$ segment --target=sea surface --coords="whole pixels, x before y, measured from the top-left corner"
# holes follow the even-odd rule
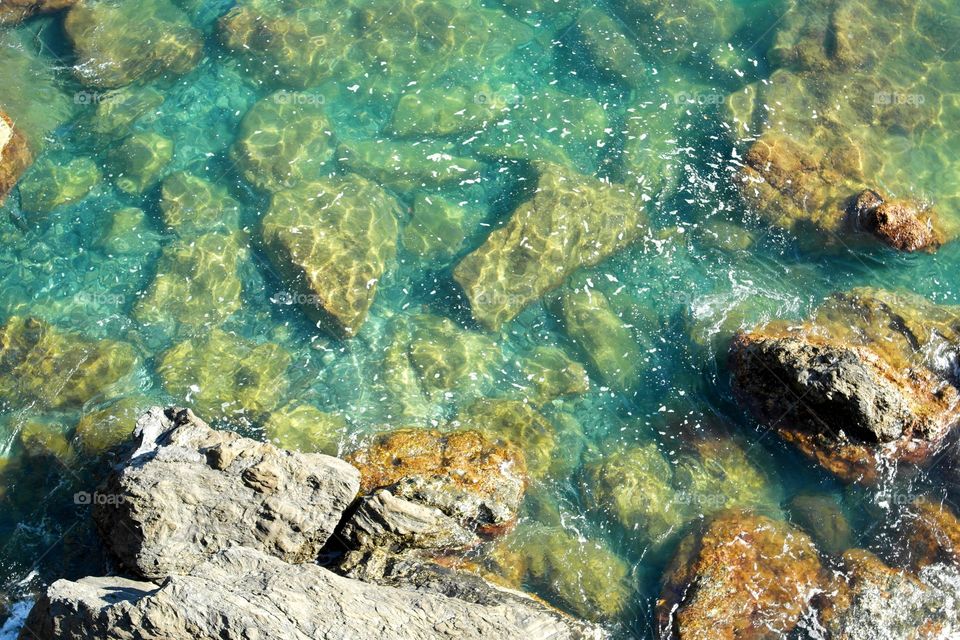
[[[101,573],[110,567],[90,522],[90,492],[110,463],[77,425],[159,403],[190,406],[209,422],[255,437],[344,455],[377,433],[406,425],[445,428],[483,397],[535,403],[529,370],[547,347],[557,347],[588,373],[588,390],[555,397],[536,408],[561,435],[546,454],[557,471],[534,479],[514,539],[524,557],[523,540],[559,541],[558,558],[521,574],[522,586],[569,611],[595,614],[619,638],[653,638],[653,609],[665,569],[680,538],[722,505],[748,504],[791,520],[794,497],[811,493],[829,498],[851,523],[853,543],[885,552],[898,506],[927,491],[949,501],[955,492],[943,465],[869,489],[845,486],[753,421],[732,398],[725,359],[731,332],[775,319],[800,320],[833,292],[861,286],[911,290],[942,304],[960,304],[960,242],[947,243],[937,252],[900,253],[875,242],[848,242],[773,223],[743,198],[733,182],[754,132],[737,131],[730,97],[765,86],[780,64],[770,53],[816,3],[775,0],[688,0],[581,2],[574,0],[239,0],[93,0],[74,26],[61,12],[0,28],[0,107],[27,133],[38,159],[0,209],[0,319],[34,317],[66,335],[128,344],[136,363],[125,375],[72,404],[37,397],[23,380],[0,384],[0,606],[9,612],[51,580]],[[569,289],[602,292],[628,346],[630,373],[604,371],[564,325],[549,295],[494,332],[478,324],[452,270],[528,197],[532,165],[543,160],[629,189],[650,220],[638,242],[572,277]],[[355,337],[338,338],[314,321],[268,255],[259,227],[275,190],[353,171],[380,185],[400,204],[400,241],[381,278],[368,316]],[[905,107],[866,132],[871,144],[889,145],[875,179],[885,191],[931,203],[948,222],[960,191],[957,143],[960,118],[960,54],[943,43],[960,41],[960,2],[873,0],[850,4],[868,30],[897,21],[936,40],[926,48],[907,38],[861,45],[898,63],[872,67],[896,87],[868,93]],[[677,499],[687,514],[661,539],[624,526],[609,515],[609,501],[586,469],[607,456],[643,450],[675,470]],[[439,385],[428,366],[397,373],[396,354],[416,348],[446,377]],[[292,420],[268,428],[269,419],[304,404],[323,412],[329,425]],[[690,442],[721,441],[743,454],[713,462]],[[910,119],[913,107],[933,110],[934,124],[923,129]],[[693,459],[711,481],[682,483]],[[817,120],[823,111],[797,103],[792,118]],[[237,150],[242,140],[266,150],[254,161]],[[593,554],[582,564],[561,561],[581,549]],[[806,72],[804,90],[817,93],[816,70]],[[29,375],[58,377],[38,367]]]

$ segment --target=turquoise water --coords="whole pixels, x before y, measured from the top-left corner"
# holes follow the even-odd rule
[[[769,52],[805,8],[777,0],[727,2],[613,2],[580,6],[576,1],[356,0],[332,8],[320,0],[143,2],[126,4],[94,3],[92,35],[59,14],[0,28],[0,105],[27,134],[38,160],[3,204],[0,220],[0,318],[35,317],[60,330],[129,344],[137,360],[124,376],[66,406],[29,395],[21,382],[1,385],[0,604],[18,601],[52,579],[102,572],[108,565],[89,525],[89,507],[74,500],[102,476],[105,466],[77,426],[104,409],[174,403],[194,406],[203,418],[260,438],[275,437],[267,422],[287,406],[310,405],[333,417],[318,443],[291,426],[280,437],[344,455],[373,433],[405,425],[442,426],[480,398],[531,399],[528,368],[537,347],[556,346],[587,367],[589,391],[553,399],[539,408],[554,427],[579,433],[550,452],[566,471],[535,479],[517,537],[546,525],[565,532],[571,545],[606,549],[591,571],[627,568],[599,600],[625,602],[603,621],[620,637],[650,637],[659,579],[680,534],[729,496],[694,495],[695,513],[663,544],[632,535],[590,506],[599,498],[582,467],[617,452],[653,444],[668,463],[681,469],[698,436],[731,441],[743,451],[751,471],[723,470],[735,485],[743,474],[763,478],[762,494],[746,499],[788,518],[791,497],[813,491],[834,496],[852,523],[859,546],[884,547],[885,497],[950,486],[938,471],[871,490],[845,487],[752,422],[732,401],[725,366],[725,340],[734,329],[777,318],[800,319],[828,294],[855,286],[907,288],[942,303],[957,303],[960,244],[948,243],[936,253],[899,254],[876,243],[822,241],[802,229],[777,226],[743,199],[732,181],[750,140],[733,129],[728,96],[764,84],[779,66]],[[644,203],[650,226],[632,246],[575,275],[573,285],[603,292],[629,341],[637,371],[622,385],[611,384],[564,327],[550,301],[532,303],[498,332],[485,331],[475,320],[451,270],[530,195],[531,161],[559,162],[576,172],[626,186]],[[267,255],[260,228],[273,192],[298,177],[308,180],[352,170],[380,183],[401,206],[399,249],[386,265],[368,316],[355,338],[339,339],[313,323]],[[915,127],[906,108],[873,128],[851,121],[850,127],[884,150],[882,167],[872,174],[887,192],[932,201],[949,224],[956,191],[957,52],[941,43],[960,38],[960,3],[923,0],[909,6],[878,0],[864,4],[887,24],[913,10],[935,44],[912,42],[874,52],[892,61],[873,70],[935,108],[933,123]],[[424,313],[454,322],[454,342],[478,362],[453,371],[447,388],[397,381],[389,356],[403,346],[405,324]],[[554,586],[570,577],[548,573],[522,577],[525,586],[568,610],[593,609],[598,596]],[[443,98],[459,105],[423,129],[405,129],[401,108],[425,109]],[[359,149],[392,145],[415,159],[398,171],[389,151],[379,170],[350,159]],[[235,150],[248,133],[255,151],[264,139],[279,140],[292,154],[275,162],[275,149],[252,161]],[[233,370],[209,354],[238,340],[247,360]],[[145,139],[163,160],[147,172],[130,145]],[[437,172],[433,153],[448,153],[463,170]],[[121,37],[128,23],[173,39]],[[243,19],[251,13],[278,27],[270,38]],[[447,342],[426,355],[442,363],[453,350]],[[265,105],[263,118],[243,124],[253,105]],[[176,206],[187,209],[186,224],[170,224]],[[199,178],[177,191],[177,171]],[[97,65],[109,57],[133,65]],[[88,60],[80,42],[95,42]]]

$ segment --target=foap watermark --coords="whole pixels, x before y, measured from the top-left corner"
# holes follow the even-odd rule
[[[874,94],[873,104],[877,106],[921,106],[925,104],[926,98],[924,94],[916,93],[882,92],[878,92]]]
[[[124,297],[119,294],[104,292],[96,292],[82,291],[74,294],[73,299],[76,304],[94,306],[118,306],[122,305],[124,301]]]
[[[484,105],[496,110],[516,107],[520,105],[524,102],[523,96],[515,91],[482,91],[474,94],[474,102],[479,105]]]
[[[275,103],[285,105],[304,105],[317,106],[325,104],[326,100],[324,95],[304,92],[288,91],[280,91],[273,94],[272,99]]]
[[[106,493],[81,491],[74,494],[73,499],[75,504],[83,506],[100,505],[118,505],[125,502],[125,497],[120,494],[114,494]]]
[[[725,99],[725,95],[719,93],[707,92],[680,92],[674,96],[674,104],[681,105],[714,106],[723,104]]]
[[[97,106],[108,102],[115,99],[118,93],[114,92],[107,92],[85,91],[79,91],[74,93],[73,98],[75,104],[83,106]]]
[[[269,299],[271,303],[285,306],[296,305],[319,305],[321,302],[320,296],[314,294],[284,291],[280,291]]]

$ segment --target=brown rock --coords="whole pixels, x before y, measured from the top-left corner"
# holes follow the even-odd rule
[[[523,454],[513,446],[490,438],[476,431],[466,430],[447,433],[423,429],[402,429],[379,436],[367,447],[350,454],[346,459],[361,471],[361,492],[368,494],[380,488],[389,488],[394,495],[410,501],[437,508],[460,522],[483,533],[496,534],[508,530],[515,523],[527,482],[527,471]]]
[[[810,538],[786,523],[740,511],[727,511],[716,518],[699,538],[693,533],[683,541],[666,576],[663,592],[657,603],[657,615],[662,637],[692,640],[754,639],[786,636],[797,624],[823,579],[820,559]]]
[[[23,134],[15,127],[13,122],[7,114],[0,110],[0,205],[32,161],[32,155]]]
[[[857,196],[848,210],[854,224],[868,231],[890,246],[902,251],[912,252],[922,250],[936,250],[943,242],[933,224],[933,217],[915,203],[907,199],[885,200],[875,191],[867,190]]]
[[[4,0],[0,5],[0,24],[14,24],[36,14],[53,12],[68,8],[78,2],[78,0]]]
[[[915,570],[940,562],[960,564],[960,521],[950,507],[923,495],[911,504],[907,516],[907,537],[906,544],[911,564]]]

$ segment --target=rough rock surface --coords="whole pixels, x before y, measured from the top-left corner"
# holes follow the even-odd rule
[[[918,461],[930,453],[960,417],[960,393],[955,385],[955,351],[960,342],[960,309],[937,305],[917,296],[878,290],[858,289],[833,296],[802,326],[774,324],[735,336],[729,357],[734,390],[757,418],[844,479],[874,481],[880,457]]]
[[[470,301],[474,317],[488,329],[497,330],[531,303],[558,286],[578,268],[595,265],[630,244],[640,235],[645,223],[642,203],[624,188],[583,176],[561,166],[547,163],[535,163],[538,174],[535,193],[515,210],[507,224],[491,233],[483,244],[459,263],[453,276],[464,289]]]
[[[297,187],[276,193],[262,224],[264,241],[270,258],[289,283],[295,300],[333,332],[344,337],[354,336],[365,320],[377,290],[377,284],[395,255],[401,210],[398,202],[376,184],[353,174],[341,178],[304,183]]]
[[[702,537],[692,534],[683,541],[666,576],[664,590],[657,604],[657,614],[662,636],[691,640],[754,639],[785,636],[794,629],[822,581],[822,568],[816,549],[809,537],[784,522],[739,511],[729,511],[718,516],[707,528]]]
[[[435,430],[417,429],[401,429],[381,436],[368,446],[349,455],[346,459],[361,471],[361,491],[366,494],[380,488],[389,488],[393,494],[411,501],[437,508],[463,525],[488,533],[498,533],[513,526],[528,481],[524,455],[512,445],[494,440],[478,432],[467,430],[444,433]]]
[[[93,514],[106,544],[127,568],[147,578],[160,579],[171,574],[185,574],[206,557],[238,544],[263,551],[289,562],[308,562],[315,559],[359,489],[359,473],[343,461],[323,455],[290,452],[227,432],[213,430],[187,410],[153,408],[139,419],[134,441],[136,448],[124,461],[125,466],[110,477],[100,492],[110,498],[97,504]]]
[[[0,6],[0,24],[13,24],[21,21],[36,14],[58,11],[76,4],[79,0],[5,0]]]
[[[253,549],[238,547],[217,552],[182,575],[174,575],[157,584],[112,577],[55,581],[34,608],[21,635],[21,639],[90,638],[117,640],[148,638],[183,640],[226,638],[281,638],[293,640],[368,638],[403,640],[521,638],[532,640],[572,640],[604,637],[600,631],[575,622],[521,594],[484,585],[485,601],[477,603],[433,593],[375,585],[341,577],[314,564],[292,565]]]
[[[23,134],[15,127],[13,121],[0,109],[0,205],[17,182],[20,176],[32,162],[32,155]]]

